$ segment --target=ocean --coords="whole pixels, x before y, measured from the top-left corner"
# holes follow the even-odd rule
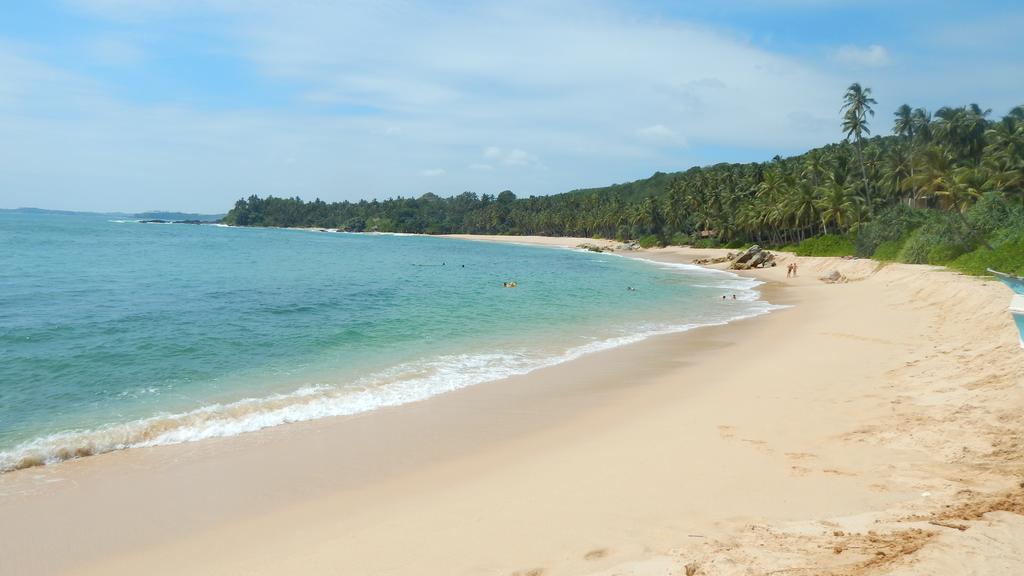
[[[728,273],[574,250],[427,237],[175,224],[146,224],[93,215],[3,213],[0,221],[0,473],[121,449],[229,436],[293,422],[351,414],[418,401],[450,391],[519,374],[650,337],[767,313],[773,307],[759,298],[757,283]]]

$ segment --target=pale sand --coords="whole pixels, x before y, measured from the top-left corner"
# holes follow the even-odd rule
[[[763,318],[657,338],[514,378],[375,413],[287,426],[224,440],[120,452],[0,476],[0,574],[155,574],[676,575],[692,564],[700,574],[1024,574],[1024,357],[1005,309],[1010,293],[1002,286],[927,267],[802,258],[799,278],[787,281],[783,267],[749,273],[773,282],[764,289],[770,301],[796,305]],[[714,251],[670,249],[639,253],[644,258],[685,261]],[[836,267],[853,281],[827,286],[814,278]],[[496,239],[573,246],[588,239]]]

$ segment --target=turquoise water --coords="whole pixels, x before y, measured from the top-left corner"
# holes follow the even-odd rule
[[[105,217],[0,213],[0,472],[123,448],[228,436],[275,425],[390,406],[542,367],[653,335],[763,313],[770,307],[758,299],[754,283],[728,274],[577,251],[435,238],[120,222]],[[501,287],[505,280],[518,281],[516,290]]]

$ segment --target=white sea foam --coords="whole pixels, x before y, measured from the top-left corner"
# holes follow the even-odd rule
[[[654,336],[681,332],[702,326],[717,325],[767,313],[776,307],[767,303],[751,306],[727,320],[701,323],[641,326],[633,332],[590,342],[570,348],[558,354],[544,354],[526,351],[448,355],[398,366],[343,385],[313,385],[285,394],[276,394],[260,398],[249,398],[230,403],[209,405],[183,413],[165,414],[90,430],[70,430],[32,440],[0,454],[0,473],[8,471],[128,448],[174,444],[236,435],[285,424],[359,413],[418,401],[473,385],[523,374],[576,359],[589,354],[638,342]]]

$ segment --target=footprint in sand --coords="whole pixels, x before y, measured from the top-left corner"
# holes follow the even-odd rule
[[[791,470],[792,474],[796,476],[804,476],[808,475],[811,471],[811,469],[802,466],[792,465]]]
[[[545,573],[543,568],[536,568],[526,571],[517,571],[511,574],[511,576],[541,576]]]
[[[768,454],[774,454],[775,452],[773,449],[768,447],[767,442],[762,440],[745,438],[741,438],[740,441],[747,443]]]
[[[588,552],[582,557],[586,560],[591,561],[597,560],[607,556],[609,552],[607,548],[602,548],[598,549],[595,549]]]
[[[823,469],[822,472],[826,474],[836,475],[841,476],[846,476],[853,477],[858,475],[857,473],[839,470],[829,468],[831,469]]]
[[[731,439],[735,437],[735,427],[726,425],[719,425],[718,427],[719,433],[721,438],[726,439]]]

